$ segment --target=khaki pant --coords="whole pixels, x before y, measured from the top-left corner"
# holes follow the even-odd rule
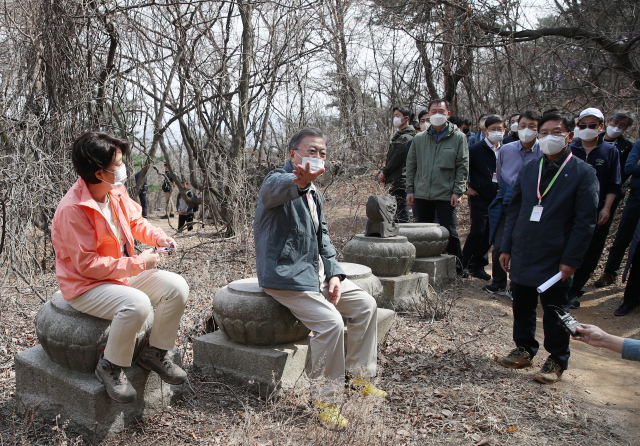
[[[163,270],[151,269],[129,279],[131,286],[112,284],[102,284],[68,301],[73,308],[81,312],[104,319],[112,320],[109,335],[103,356],[112,363],[122,367],[131,366],[136,335],[146,320],[153,307],[157,307],[149,342],[151,346],[164,350],[173,349],[180,322],[188,298],[189,288],[185,280],[179,275]]]
[[[370,376],[375,376],[377,359],[377,307],[375,299],[348,279],[341,282],[342,296],[336,307],[328,301],[329,296],[328,281],[323,281],[322,292],[305,291],[264,288],[265,292],[290,309],[295,316],[308,328],[315,333],[310,342],[312,369],[311,379],[323,377],[333,382],[344,381],[345,371],[356,372],[363,367]],[[344,352],[344,328],[343,315],[347,320],[348,337],[346,360]]]
[[[165,197],[165,211],[167,216],[175,212],[175,205],[172,199],[172,192],[163,192]]]

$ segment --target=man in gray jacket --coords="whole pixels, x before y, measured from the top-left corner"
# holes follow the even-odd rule
[[[319,158],[323,163],[326,158],[325,138],[321,130],[314,128],[304,128],[294,135],[289,143],[289,160],[284,167],[270,172],[266,177],[260,190],[254,223],[254,235],[258,281],[265,292],[290,309],[314,335],[310,342],[312,369],[311,378],[325,378],[329,384],[319,392],[321,396],[314,403],[322,422],[331,427],[344,427],[347,423],[337,407],[322,400],[333,392],[332,386],[345,381],[345,370],[350,385],[364,394],[382,398],[386,397],[386,392],[375,388],[368,378],[376,375],[377,347],[377,306],[374,298],[347,279],[336,258],[336,252],[328,236],[328,229],[322,210],[324,200],[312,182],[325,171],[323,166],[314,171],[306,159],[303,166],[303,158]],[[346,360],[344,352],[344,326],[343,317],[347,319],[348,334]],[[367,376],[355,377],[362,371]]]

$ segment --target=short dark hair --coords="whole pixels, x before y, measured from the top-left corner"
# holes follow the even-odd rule
[[[555,112],[559,112],[560,111],[559,109],[555,107],[551,107],[543,112],[543,116],[549,113]]]
[[[470,120],[466,118],[465,118],[463,119],[462,120],[461,125],[464,125],[471,126],[471,124],[472,124]]]
[[[487,128],[492,125],[500,122],[504,124],[504,120],[501,115],[493,114],[487,117],[485,121],[485,128]]]
[[[87,131],[75,140],[72,147],[72,161],[76,172],[87,184],[97,184],[101,182],[94,174],[100,170],[106,169],[111,165],[119,148],[123,156],[127,155],[130,149],[130,143],[126,140],[117,138],[107,133],[95,131]]]
[[[289,142],[289,151],[297,150],[300,143],[304,138],[310,136],[315,137],[319,137],[326,141],[326,138],[323,132],[319,128],[313,127],[305,127],[294,134],[291,138]]]
[[[558,111],[552,111],[554,112],[545,113],[542,117],[538,123],[539,128],[548,121],[561,121],[564,125],[566,129],[570,132],[574,131],[575,127],[575,119],[573,113],[565,113]]]
[[[429,113],[429,110],[425,108],[426,109],[422,109],[418,114],[418,121],[420,121],[420,120],[424,115]]]
[[[625,119],[629,119],[629,127],[633,126],[634,120],[634,114],[626,110],[614,110],[610,115],[609,120],[612,121],[619,121]]]
[[[478,124],[483,118],[489,117],[488,116],[490,115],[487,113],[485,113],[481,115],[480,116],[477,121]]]
[[[413,121],[413,111],[409,108],[405,106],[397,106],[392,109],[393,112],[398,111],[405,117],[410,117],[409,122]]]
[[[509,116],[509,122],[510,122],[512,118],[516,116],[520,116],[521,113],[517,112]]]
[[[462,119],[460,117],[456,116],[450,116],[448,119],[449,122],[452,123],[457,126],[460,127]]]
[[[523,117],[524,117],[528,119],[536,121],[539,123],[542,117],[542,116],[539,111],[533,110],[527,110],[520,114],[518,121],[518,124]]]
[[[444,102],[446,106],[447,111],[451,110],[450,109],[450,103],[444,99],[440,98],[436,98],[428,103],[427,110],[430,111],[431,107],[435,104],[443,103]]]

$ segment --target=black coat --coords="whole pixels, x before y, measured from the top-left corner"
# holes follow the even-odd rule
[[[594,169],[586,163],[574,156],[563,170],[550,190],[542,199],[543,212],[539,222],[530,221],[533,207],[538,204],[537,191],[537,183],[540,159],[532,160],[524,165],[515,184],[507,212],[504,232],[501,248],[502,252],[511,253],[511,280],[520,285],[537,287],[558,273],[560,264],[575,267],[579,267],[590,243],[597,219],[598,189],[598,181]],[[551,163],[543,156],[544,160],[540,190],[542,194],[570,152],[568,149],[560,158]],[[554,286],[565,287],[570,286],[571,281],[560,282]]]
[[[394,189],[404,189],[406,178],[406,156],[408,143],[412,140],[416,133],[414,127],[409,125],[403,129],[396,132],[391,140],[386,159],[386,164],[382,171],[385,176],[385,184],[392,184]]]
[[[492,201],[495,197],[499,188],[498,182],[493,182],[493,177],[496,172],[496,154],[493,149],[488,146],[486,141],[484,140],[469,147],[469,186],[477,192],[483,198],[487,201]]]

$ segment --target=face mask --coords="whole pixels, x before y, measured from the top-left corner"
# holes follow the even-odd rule
[[[539,140],[540,149],[544,154],[549,155],[554,155],[560,153],[566,146],[566,139],[562,136],[557,136],[549,135]]]
[[[582,140],[586,141],[590,141],[596,138],[598,138],[597,137],[599,133],[597,129],[591,129],[587,128],[585,129],[580,129],[578,132],[578,137]]]
[[[518,136],[521,142],[527,143],[532,141],[536,138],[537,134],[537,132],[528,128],[524,128],[526,129],[519,129],[518,132]]]
[[[463,129],[462,128],[462,132],[466,135],[469,133],[469,129],[467,128]]]
[[[424,131],[428,128],[429,124],[428,122],[424,122],[420,123],[420,128],[423,132]]]
[[[100,180],[106,183],[111,185],[112,187],[116,187],[123,186],[125,181],[127,177],[126,165],[123,163],[121,167],[118,170],[114,171],[110,171],[106,169],[103,169],[106,171],[114,174],[114,183],[110,183],[104,180]]]
[[[617,127],[607,126],[606,132],[609,137],[612,138],[616,138],[622,135],[623,131]]]
[[[318,158],[307,157],[303,157],[302,160],[302,164],[303,168],[306,168],[307,161],[309,163],[311,172],[314,172],[320,169],[320,168],[324,168],[324,161]]]
[[[442,114],[435,114],[430,116],[430,121],[433,126],[439,127],[445,124],[447,120],[446,116]]]
[[[504,132],[502,131],[489,131],[487,137],[490,142],[494,143],[498,143],[504,136]]]
[[[401,118],[398,117],[394,117],[393,120],[393,125],[395,128],[399,128],[401,126],[402,122]]]
[[[519,123],[515,122],[513,123],[512,123],[510,127],[511,131],[512,132],[514,133],[518,131],[518,124]]]

